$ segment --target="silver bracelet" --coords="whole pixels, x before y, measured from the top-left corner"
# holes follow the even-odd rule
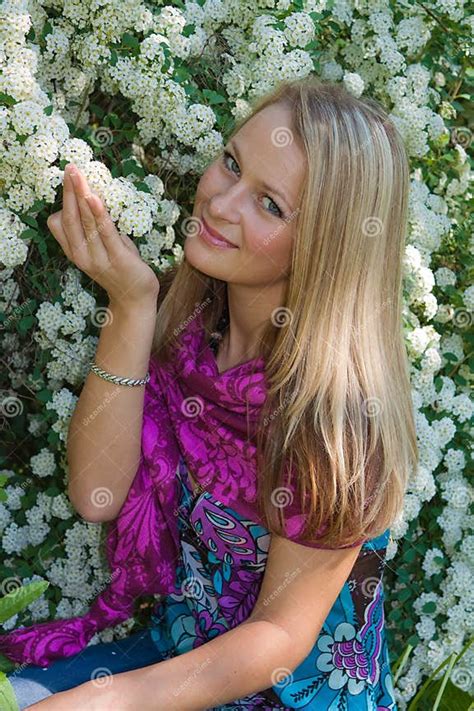
[[[121,385],[131,386],[135,386],[144,385],[148,383],[150,379],[150,373],[148,372],[144,379],[137,379],[127,378],[111,374],[104,370],[100,368],[93,362],[91,362],[90,369],[92,371],[97,375],[110,382]]]

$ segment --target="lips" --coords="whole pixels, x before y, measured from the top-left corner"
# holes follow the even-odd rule
[[[211,227],[210,226],[204,218],[205,217],[202,217],[202,221],[206,230],[207,230],[209,234],[218,240],[219,240],[233,247],[237,247],[237,245],[233,244],[233,243]]]

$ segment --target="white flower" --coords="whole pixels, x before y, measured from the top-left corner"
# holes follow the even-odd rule
[[[37,126],[42,123],[44,116],[43,108],[35,102],[30,100],[21,101],[11,107],[10,114],[10,120],[13,127],[18,134],[26,136],[34,132]]]
[[[469,310],[474,310],[474,284],[466,288],[462,293],[462,298],[464,303]]]
[[[451,270],[445,267],[437,269],[434,275],[436,282],[437,286],[443,287],[447,285],[456,285],[456,274]]]
[[[19,486],[7,485],[4,490],[7,496],[7,501],[6,499],[5,505],[10,511],[17,510],[21,509],[22,506],[20,497],[24,496],[25,490]]]
[[[2,548],[8,555],[14,552],[19,555],[29,543],[28,533],[29,529],[28,525],[20,527],[14,521],[8,525],[3,534],[2,539]]]
[[[286,17],[284,21],[286,26],[284,31],[290,45],[294,47],[300,47],[304,48],[307,44],[313,40],[315,35],[315,29],[313,21],[309,14],[305,12],[293,12]]]
[[[432,431],[436,434],[440,447],[444,448],[449,441],[453,438],[456,431],[455,425],[452,419],[448,417],[444,417],[439,420],[434,420],[432,424]]]
[[[343,78],[343,83],[350,93],[357,97],[361,96],[364,90],[364,82],[361,76],[357,73],[345,72]]]
[[[74,514],[74,510],[72,506],[68,497],[63,493],[61,493],[53,498],[52,507],[52,512],[55,517],[62,519],[68,519]]]
[[[435,547],[426,551],[425,555],[423,560],[422,567],[427,577],[431,577],[432,575],[437,574],[441,571],[444,565],[443,560],[443,552],[439,548]]]
[[[53,453],[43,447],[38,454],[31,457],[30,460],[30,465],[34,475],[42,478],[54,474],[56,467],[55,459]]]
[[[436,631],[436,625],[435,621],[431,618],[427,616],[422,616],[420,621],[414,626],[419,636],[423,640],[428,640],[432,639]]]
[[[464,452],[460,450],[450,448],[445,453],[443,461],[448,470],[451,475],[461,472],[464,468],[466,463]]]

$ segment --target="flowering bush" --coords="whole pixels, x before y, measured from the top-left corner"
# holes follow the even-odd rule
[[[243,0],[160,3],[123,0],[118,3],[3,0],[0,28],[0,264],[2,375],[0,413],[2,430],[0,512],[2,594],[34,580],[49,580],[51,587],[0,626],[3,631],[38,621],[84,614],[107,579],[108,571],[100,548],[102,528],[79,519],[66,496],[67,463],[65,449],[69,421],[98,342],[97,332],[106,316],[106,294],[65,258],[45,222],[55,209],[65,164],[72,161],[80,168],[122,232],[134,237],[142,258],[160,272],[182,258],[183,235],[178,221],[192,212],[192,184],[223,146],[223,131],[250,110],[248,101],[272,89],[275,81],[317,74],[324,80],[342,82],[355,95],[369,94],[383,103],[405,140],[412,167],[409,224],[404,273],[405,325],[421,463],[407,490],[404,515],[392,528],[385,575],[387,625],[391,655],[402,655],[408,643],[414,649],[397,668],[396,691],[401,710],[406,708],[421,684],[450,653],[459,653],[473,632],[474,548],[471,511],[474,490],[465,473],[471,463],[472,405],[468,395],[472,379],[472,320],[474,289],[469,283],[472,243],[464,205],[470,195],[470,129],[462,121],[472,75],[467,56],[474,16],[466,16],[463,0],[387,1],[264,0],[257,4]],[[474,653],[471,646],[451,671],[451,682],[459,692],[474,692]],[[138,619],[96,635],[92,643],[129,635]]]

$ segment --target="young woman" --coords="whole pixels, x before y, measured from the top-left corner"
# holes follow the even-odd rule
[[[129,238],[118,234],[100,199],[89,195],[86,181],[78,170],[74,182],[66,170],[63,209],[47,222],[69,259],[108,291],[110,317],[101,334],[95,362],[101,367],[88,376],[71,422],[68,442],[69,494],[76,509],[89,521],[110,521],[117,531],[114,543],[140,528],[127,553],[132,558],[143,545],[143,530],[161,547],[153,565],[127,566],[139,580],[132,593],[167,590],[153,612],[151,627],[119,642],[93,645],[73,654],[70,640],[48,656],[39,656],[36,638],[34,660],[54,660],[45,670],[33,664],[9,675],[19,699],[35,711],[113,709],[396,709],[384,625],[382,578],[390,525],[401,511],[407,478],[417,465],[417,447],[402,323],[402,270],[410,173],[402,140],[383,109],[374,100],[354,98],[340,86],[308,79],[282,83],[255,105],[199,180],[192,216],[185,221],[184,259],[158,281]],[[151,379],[142,387],[118,387],[110,397],[109,373],[140,380],[148,368]],[[109,683],[97,683],[96,668],[106,668]],[[94,631],[82,626],[81,649]],[[95,418],[91,429],[83,424],[92,412]],[[107,502],[97,496],[99,490],[108,492]]]

